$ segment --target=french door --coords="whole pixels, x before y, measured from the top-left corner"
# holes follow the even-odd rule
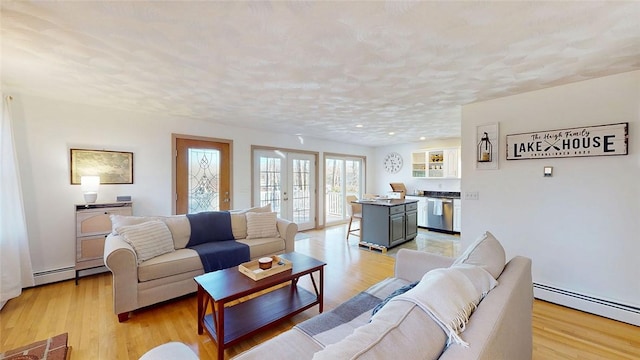
[[[231,180],[230,141],[220,141],[175,137],[176,153],[175,181],[176,187],[175,214],[195,213],[205,211],[229,210],[231,205],[230,192]]]
[[[253,156],[253,192],[254,205],[261,206],[271,203],[272,209],[281,218],[295,222],[300,230],[306,230],[315,228],[316,222],[315,206],[316,200],[316,156],[312,154],[260,149],[254,149]]]
[[[325,223],[328,225],[341,223],[349,219],[347,208],[352,205],[346,202],[346,196],[353,195],[361,199],[365,188],[364,165],[364,158],[330,154],[325,154],[325,164],[324,168],[325,180]]]

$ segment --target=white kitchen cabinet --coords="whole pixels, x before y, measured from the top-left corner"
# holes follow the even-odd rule
[[[460,169],[459,153],[460,153],[458,148],[448,148],[446,149],[439,149],[429,150],[426,152],[427,158],[427,178],[460,178],[460,174],[459,167]]]
[[[460,167],[461,163],[459,158],[460,154],[459,148],[446,148],[442,149],[433,149],[429,150],[412,152],[412,178],[428,178],[432,179],[439,178],[460,178]]]
[[[459,199],[454,199],[453,202],[453,231],[456,232],[461,232],[461,200]]]
[[[420,227],[426,228],[427,226],[427,198],[422,196],[406,196],[407,199],[417,200],[418,201],[417,208],[417,226]]]
[[[417,152],[412,152],[412,178],[427,178],[426,168],[427,170],[427,153],[424,151]]]
[[[443,177],[448,178],[460,178],[460,167],[461,163],[459,157],[459,153],[460,153],[459,149],[455,148],[448,149],[443,149],[444,154],[445,164],[446,168],[444,172]]]

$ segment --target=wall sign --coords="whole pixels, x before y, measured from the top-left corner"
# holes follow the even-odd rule
[[[615,124],[557,130],[507,135],[506,139],[507,149],[507,160],[535,159],[548,158],[577,157],[623,155],[628,155],[628,123]]]

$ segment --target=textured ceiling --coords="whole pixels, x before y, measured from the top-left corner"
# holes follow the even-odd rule
[[[428,139],[460,137],[460,105],[593,78],[640,69],[640,2],[310,2],[294,1],[260,2],[31,2],[2,0],[2,85],[12,91],[118,108],[188,117],[226,124],[374,146],[418,141],[421,135]]]

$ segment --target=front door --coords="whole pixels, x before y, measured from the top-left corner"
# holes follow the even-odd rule
[[[229,210],[231,205],[230,190],[231,179],[230,142],[215,140],[181,138],[176,136],[176,171],[175,175],[176,193],[176,214],[195,213],[205,211]]]
[[[295,222],[300,230],[306,230],[315,228],[315,199],[316,187],[315,182],[316,162],[313,154],[256,149],[253,154],[254,164],[254,179],[253,183],[254,193],[254,205],[261,206],[271,203],[272,209],[280,217]]]

